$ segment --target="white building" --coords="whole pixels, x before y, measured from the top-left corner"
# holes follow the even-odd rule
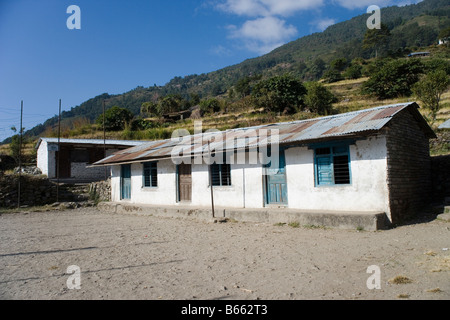
[[[118,152],[96,163],[95,166],[112,166],[112,201],[117,204],[171,206],[186,208],[211,207],[212,202],[210,185],[212,181],[214,207],[233,209],[250,209],[263,210],[270,215],[282,214],[294,210],[367,214],[384,213],[388,224],[399,222],[418,213],[427,201],[431,191],[429,139],[436,136],[420,114],[416,103],[405,103],[308,120],[231,130],[219,133],[198,134],[182,138],[152,142]],[[210,152],[218,160],[227,152],[226,162],[208,165]],[[246,154],[246,161],[238,161],[237,154]],[[274,167],[268,168],[266,159],[271,159]],[[191,164],[178,163],[183,159]],[[269,144],[273,154],[267,151]],[[284,208],[280,212],[276,208]]]
[[[37,152],[37,167],[52,180],[58,177],[58,168],[57,163],[60,163],[59,178],[64,179],[91,180],[93,181],[105,179],[105,168],[87,168],[87,166],[105,157],[105,148],[107,157],[115,152],[141,144],[146,142],[134,141],[110,140],[78,139],[40,138],[36,146]],[[58,147],[61,151],[58,156]]]

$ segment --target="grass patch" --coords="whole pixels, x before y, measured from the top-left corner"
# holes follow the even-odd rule
[[[276,226],[280,227],[286,225],[286,223],[284,223],[278,222],[280,223],[275,223],[274,226]]]
[[[323,230],[327,229],[326,227],[321,225],[316,225],[311,224],[307,225],[302,226],[307,229],[323,229]]]
[[[401,284],[405,284],[412,283],[412,280],[405,276],[401,275],[399,276],[394,277],[396,278],[391,279],[388,281],[389,283],[398,285]]]
[[[431,272],[441,272],[450,271],[450,256],[447,256],[443,257],[435,257],[434,260],[435,265]]]
[[[300,223],[298,222],[292,222],[288,224],[290,227],[294,228],[298,228],[300,227]]]

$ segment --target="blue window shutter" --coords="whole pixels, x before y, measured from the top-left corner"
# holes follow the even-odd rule
[[[333,171],[331,157],[317,157],[316,159],[317,171],[317,184],[320,185],[332,185],[333,183]]]

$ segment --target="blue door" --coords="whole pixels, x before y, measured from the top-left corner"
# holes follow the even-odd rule
[[[279,159],[279,164],[278,168],[266,168],[266,204],[284,205],[288,204],[287,192],[286,171],[286,167],[285,154],[284,150],[280,150]]]
[[[131,199],[131,165],[122,165],[121,168],[121,199],[123,200],[127,200]]]

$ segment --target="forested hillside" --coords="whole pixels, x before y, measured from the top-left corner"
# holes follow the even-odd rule
[[[164,112],[174,112],[188,109],[199,104],[207,114],[210,107],[225,114],[237,110],[248,111],[248,105],[256,101],[250,99],[252,92],[259,82],[288,74],[293,79],[303,82],[323,80],[328,84],[345,79],[359,79],[370,74],[371,68],[379,67],[373,60],[402,59],[411,52],[425,48],[433,52],[434,57],[444,60],[450,59],[447,46],[436,46],[441,34],[450,27],[450,5],[448,0],[425,0],[419,4],[400,7],[391,7],[382,9],[382,19],[386,34],[382,43],[368,43],[366,21],[369,15],[362,15],[341,23],[331,26],[323,32],[310,35],[289,43],[263,56],[245,61],[239,64],[206,74],[176,77],[163,86],[139,87],[119,95],[102,94],[62,113],[63,125],[68,129],[75,128],[76,124],[93,125],[102,112],[102,103],[105,102],[107,110],[115,106],[127,109],[135,116],[140,116],[144,118],[161,116]],[[51,134],[58,121],[56,116],[26,132],[27,137],[37,137],[44,134]],[[265,103],[260,96],[256,106],[266,111],[265,104],[272,103],[276,98],[265,95]],[[312,108],[306,108],[303,100],[292,109],[312,112]],[[140,124],[137,129],[154,128],[156,124]],[[328,103],[338,103],[340,97],[335,95]],[[287,110],[268,110],[283,113]],[[314,87],[306,85],[310,91]],[[270,88],[270,84],[266,83],[266,88]],[[159,120],[158,125],[165,125]],[[318,87],[313,90],[323,90]]]

